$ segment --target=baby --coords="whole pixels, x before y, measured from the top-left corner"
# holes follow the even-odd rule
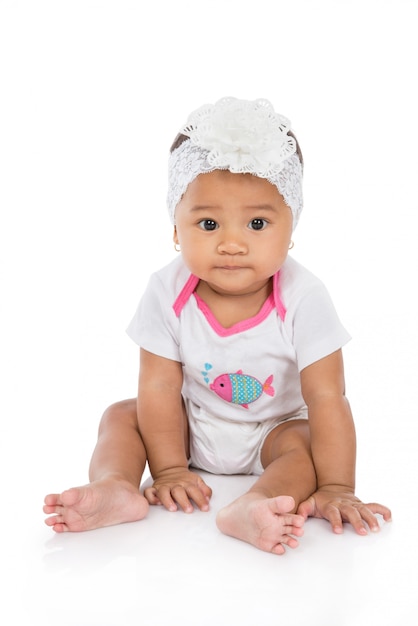
[[[212,490],[193,469],[219,474],[253,474],[256,478],[250,490],[216,514],[220,531],[275,554],[284,554],[286,546],[296,548],[308,516],[326,518],[337,534],[348,521],[361,536],[379,529],[377,514],[390,521],[390,509],[377,503],[363,504],[355,495],[356,436],[351,411],[345,393],[342,348],[349,339],[322,282],[288,255],[292,236],[302,209],[303,157],[288,120],[276,112],[267,100],[250,101],[228,97],[194,111],[172,145],[169,161],[168,209],[173,224],[175,248],[182,253],[167,266],[153,274],[127,332],[140,347],[140,366],[137,398],[112,405],[103,416],[90,468],[90,484],[45,497],[46,523],[58,532],[85,530],[144,518],[150,505],[160,504],[170,511],[208,511]],[[138,487],[147,461],[154,483],[141,494]]]

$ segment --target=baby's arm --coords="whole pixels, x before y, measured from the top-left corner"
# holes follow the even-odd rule
[[[312,455],[317,476],[317,491],[306,501],[300,505],[298,512],[306,517],[313,516],[329,519],[335,533],[341,533],[344,521],[350,522],[359,534],[367,534],[365,522],[372,531],[380,529],[375,513],[382,514],[386,521],[390,520],[391,514],[388,508],[376,503],[363,504],[355,495],[356,434],[350,407],[345,395],[345,388],[342,353],[338,351],[305,368],[301,373],[302,394],[308,407],[311,436]]]
[[[181,363],[158,356],[141,349],[137,407],[139,429],[146,449],[151,474],[154,480],[153,486],[145,490],[145,496],[151,504],[163,504],[168,510],[175,511],[178,504],[185,512],[191,512],[193,508],[192,501],[202,510],[208,510],[208,502],[211,495],[211,490],[198,475],[188,470],[188,437],[187,420],[181,394],[183,379]]]

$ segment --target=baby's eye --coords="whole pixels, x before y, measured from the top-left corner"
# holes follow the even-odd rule
[[[249,228],[253,230],[262,230],[266,227],[268,222],[264,219],[260,218],[258,218],[251,220],[251,221],[248,225]]]
[[[205,219],[200,222],[199,223],[200,228],[207,231],[212,231],[218,228],[218,224],[213,220],[209,219]]]

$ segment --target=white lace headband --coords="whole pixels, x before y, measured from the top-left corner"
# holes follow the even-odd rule
[[[250,173],[265,179],[275,185],[293,214],[293,230],[297,224],[303,206],[302,183],[302,165],[296,153],[296,140],[289,135],[290,123],[286,118],[274,112],[272,105],[267,100],[261,99],[250,101],[233,98],[223,98],[214,105],[204,105],[189,116],[187,123],[179,132],[190,137],[171,153],[169,159],[169,179],[167,199],[168,209],[171,221],[175,224],[175,209],[189,185],[198,175],[220,169],[226,169],[234,173]]]

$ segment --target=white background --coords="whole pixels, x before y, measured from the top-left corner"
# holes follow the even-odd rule
[[[0,376],[1,559],[7,582],[1,608],[10,624],[130,625],[140,620],[144,585],[153,580],[145,595],[155,614],[143,623],[252,624],[286,618],[325,625],[392,624],[416,608],[416,460],[417,299],[416,295],[417,239],[417,3],[412,0],[295,0],[119,1],[0,0],[0,223],[1,299]],[[309,522],[305,546],[278,562],[248,546],[218,535],[211,518],[192,550],[181,546],[185,523],[190,534],[203,517],[154,517],[155,526],[137,524],[76,536],[55,537],[43,524],[43,495],[85,482],[100,415],[109,403],[136,394],[138,351],[124,333],[150,273],[174,257],[171,228],[165,208],[167,154],[172,140],[191,110],[226,95],[267,98],[292,121],[305,157],[305,208],[294,238],[293,256],[321,277],[329,288],[341,318],[354,338],[345,351],[347,390],[354,411],[359,439],[358,492],[363,499],[381,501],[393,508],[394,522],[377,536],[359,540],[348,530],[337,542],[322,522]],[[270,595],[271,567],[280,568],[280,580]],[[174,563],[172,577],[160,574],[168,569],[166,548]],[[232,596],[235,600],[233,616],[221,608]],[[167,539],[177,531],[177,554]],[[214,586],[220,571],[226,579]],[[221,562],[212,556],[221,547]],[[224,494],[237,487],[228,482]]]

